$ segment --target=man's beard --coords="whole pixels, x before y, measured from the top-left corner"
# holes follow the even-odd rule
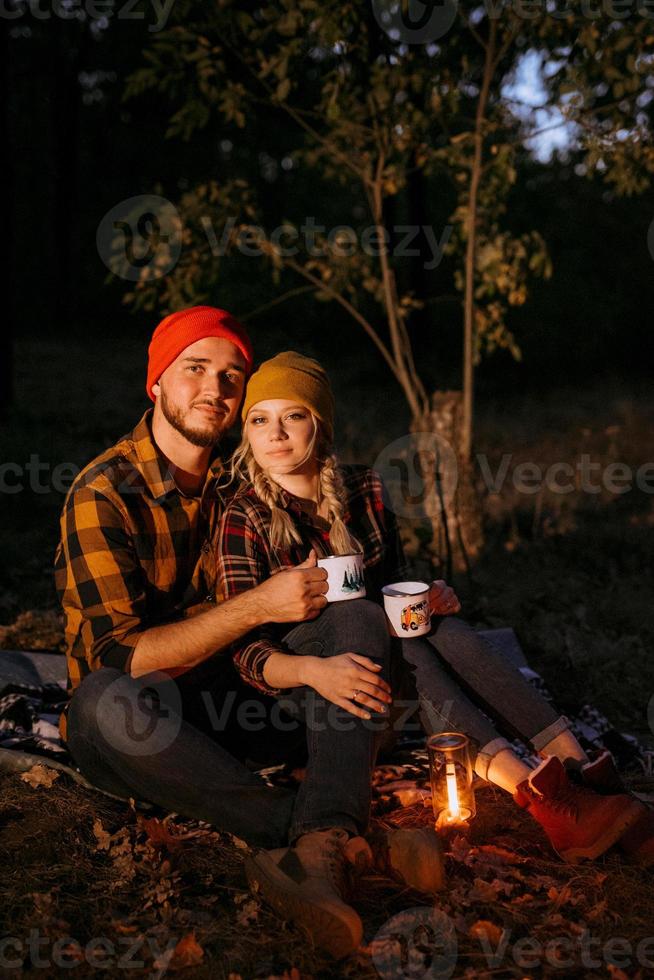
[[[161,407],[163,415],[169,424],[185,438],[188,442],[197,447],[204,448],[212,447],[220,438],[225,428],[224,423],[226,416],[222,419],[215,421],[218,428],[200,429],[191,428],[185,424],[184,412],[179,408],[170,404],[166,397],[163,387],[161,387]]]

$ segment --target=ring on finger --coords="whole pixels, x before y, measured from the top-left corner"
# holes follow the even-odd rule
[[[356,701],[359,694],[361,693],[359,689],[355,689],[352,695],[352,700]]]

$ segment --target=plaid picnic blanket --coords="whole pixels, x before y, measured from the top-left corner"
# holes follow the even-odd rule
[[[592,705],[584,704],[576,714],[567,714],[571,729],[586,752],[596,749],[608,749],[613,755],[617,768],[622,771],[630,769],[645,769],[647,753],[645,747],[632,735],[619,732],[604,714]],[[523,675],[549,703],[554,705],[554,701],[542,676],[527,666],[518,668]],[[515,740],[512,744],[517,754],[526,761],[537,765],[543,760],[534,754],[532,749],[520,740]]]
[[[71,758],[59,736],[58,719],[68,699],[66,693],[58,683],[45,683],[38,686],[11,682],[0,687],[0,748],[21,750],[66,762]]]

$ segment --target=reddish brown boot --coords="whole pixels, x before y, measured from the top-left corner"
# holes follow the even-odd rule
[[[594,859],[609,849],[638,818],[641,810],[637,802],[625,794],[601,796],[586,787],[573,785],[569,780],[562,764],[557,757],[548,757],[518,787],[514,796],[515,801],[541,824],[555,851],[566,861],[573,864],[585,859]]]
[[[654,811],[632,794],[628,794],[639,805],[640,813],[635,823],[629,827],[619,840],[618,844],[630,861],[645,867],[654,866]],[[628,793],[626,788],[617,770],[611,753],[605,750],[583,766],[581,772],[583,785],[602,795],[609,796]]]

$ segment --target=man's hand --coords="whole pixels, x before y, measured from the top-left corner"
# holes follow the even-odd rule
[[[370,710],[386,714],[386,705],[392,702],[390,685],[379,675],[380,665],[369,658],[355,653],[345,653],[336,656],[324,658],[316,657],[304,657],[305,682],[328,700],[338,705],[357,717],[370,719]]]
[[[327,573],[325,569],[317,567],[316,552],[312,549],[307,559],[296,567],[282,569],[260,585],[255,590],[262,603],[262,622],[299,622],[316,618],[327,603],[325,596],[328,590]]]
[[[453,589],[442,580],[437,580],[432,583],[430,587],[429,594],[430,607],[432,615],[447,615],[454,614],[460,611],[461,605]]]

